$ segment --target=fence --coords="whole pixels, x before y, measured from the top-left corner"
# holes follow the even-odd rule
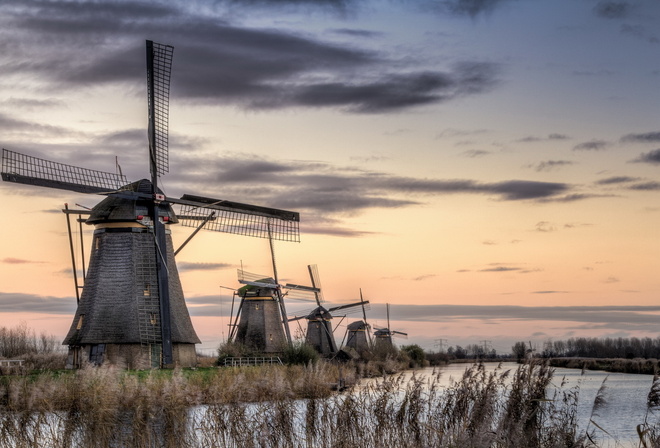
[[[19,367],[23,366],[24,360],[16,359],[3,359],[1,360],[0,361],[0,367]]]
[[[268,364],[273,364],[282,365],[283,363],[279,357],[229,357],[224,359],[224,366],[238,367],[245,366],[252,366]]]

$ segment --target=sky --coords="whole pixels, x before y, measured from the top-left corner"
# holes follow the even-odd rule
[[[659,313],[658,236],[660,179],[660,3],[653,0],[263,0],[123,1],[4,0],[0,8],[0,146],[13,151],[96,170],[115,172],[118,165],[130,181],[148,177],[145,39],[174,46],[170,103],[170,172],[160,179],[166,195],[194,194],[297,211],[301,214],[301,243],[275,242],[276,267],[281,281],[308,285],[307,264],[318,265],[326,306],[354,302],[362,295],[370,301],[369,320],[375,326],[386,326],[386,302],[391,305],[391,327],[410,336],[397,344],[418,344],[430,351],[449,345],[486,344],[504,354],[517,341],[543,342],[574,337],[657,337]],[[0,182],[0,327],[26,322],[30,328],[64,338],[76,309],[64,205],[92,207],[101,197]],[[192,320],[202,342],[200,350],[213,351],[226,337],[238,269],[270,276],[272,269],[268,240],[201,231],[176,257]],[[77,264],[89,247],[92,229],[85,225],[81,236],[74,232]],[[335,316],[336,339],[343,339],[346,324],[360,315]],[[193,229],[173,227],[175,246],[181,245]],[[286,300],[288,312],[310,310],[310,302]]]

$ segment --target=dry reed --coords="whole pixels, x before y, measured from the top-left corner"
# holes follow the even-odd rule
[[[308,366],[215,369],[193,372],[178,370],[172,372],[152,371],[140,375],[110,368],[87,368],[70,374],[4,378],[0,382],[0,446],[17,447],[256,447],[298,448],[375,447],[574,448],[593,446],[585,432],[578,430],[576,414],[579,389],[559,390],[547,397],[553,371],[544,364],[524,364],[512,372],[500,368],[489,372],[481,364],[467,368],[462,378],[447,387],[441,386],[439,370],[425,377],[407,373],[386,376],[361,384],[344,393],[332,393],[329,385],[337,380],[337,366],[320,363]],[[658,440],[652,424],[640,429],[650,445]],[[343,376],[355,375],[343,369]]]

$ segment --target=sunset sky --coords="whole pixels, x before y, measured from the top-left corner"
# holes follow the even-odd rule
[[[463,346],[488,341],[498,352],[508,352],[516,340],[542,342],[576,336],[657,336],[660,313],[660,234],[660,2],[576,0],[253,0],[125,1],[4,0],[0,5],[0,147],[90,169],[115,172],[117,161],[130,181],[148,177],[145,39],[174,46],[170,108],[170,172],[161,179],[166,194],[177,197],[187,193],[298,211],[301,215],[301,243],[275,243],[278,272],[283,282],[308,283],[307,264],[318,265],[327,306],[359,300],[359,288],[371,303],[370,322],[385,326],[385,303],[391,303],[392,329],[410,333],[407,341],[434,350],[438,339]],[[0,182],[0,327],[26,323],[63,339],[76,309],[64,205],[93,207],[101,197]],[[204,351],[214,349],[225,336],[237,268],[270,275],[268,240],[202,231],[176,258],[187,300]],[[173,228],[175,247],[186,239],[192,228]],[[289,311],[310,309],[310,303],[287,301]],[[334,334],[341,339],[350,315]],[[82,235],[89,246],[91,228]]]

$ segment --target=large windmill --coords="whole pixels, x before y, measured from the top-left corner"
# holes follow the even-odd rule
[[[390,308],[389,304],[386,304],[387,320],[387,328],[380,328],[374,327],[376,331],[374,332],[375,340],[375,347],[392,348],[394,347],[392,337],[398,337],[407,338],[407,333],[391,330],[390,323]]]
[[[180,198],[166,197],[158,187],[158,177],[169,172],[168,141],[169,91],[173,46],[146,41],[148,101],[148,155],[151,178],[128,183],[124,176],[54,162],[2,149],[2,179],[7,181],[85,193],[103,194],[108,196],[93,208],[86,223],[95,226],[87,277],[73,322],[64,342],[69,348],[68,366],[76,367],[86,360],[97,363],[105,362],[137,368],[196,364],[195,344],[199,342],[188,313],[176,267],[169,226],[178,222],[187,227],[199,227],[201,221],[208,230],[287,241],[299,241],[299,213],[186,194]],[[179,215],[174,213],[172,203],[182,206]]]
[[[326,309],[322,304],[322,293],[318,270],[316,265],[308,265],[308,269],[313,287],[306,287],[299,285],[288,284],[285,286],[301,289],[306,288],[314,292],[317,307],[305,316],[295,317],[290,321],[304,319],[308,320],[305,342],[314,348],[320,354],[324,356],[328,356],[337,352],[337,345],[335,341],[331,320],[333,319],[333,312],[342,310],[346,311],[368,303],[363,301],[359,302],[341,305]]]
[[[360,290],[360,296],[363,315],[363,319],[352,322],[347,326],[347,333],[345,346],[354,349],[357,353],[362,354],[372,349],[372,343],[370,335],[371,327],[367,320],[366,309],[365,305],[369,302],[364,301],[361,288]]]

